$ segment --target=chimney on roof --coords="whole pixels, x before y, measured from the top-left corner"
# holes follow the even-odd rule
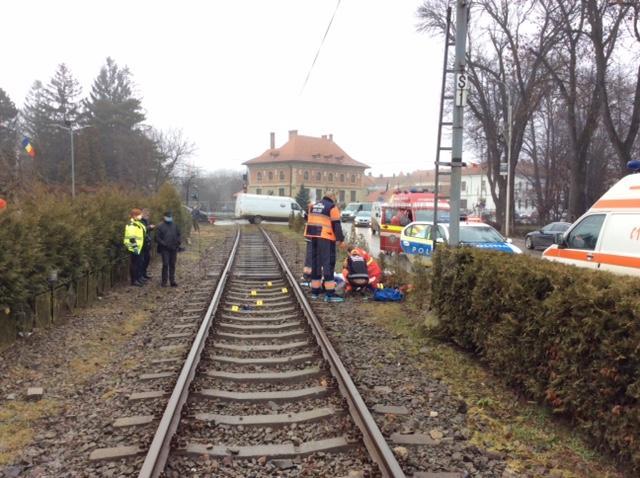
[[[290,130],[289,133],[289,138],[290,140],[297,136],[298,132],[297,130]]]
[[[329,141],[333,141],[333,134],[329,134],[328,137]]]
[[[270,135],[270,149],[275,149],[275,132],[271,132]]]

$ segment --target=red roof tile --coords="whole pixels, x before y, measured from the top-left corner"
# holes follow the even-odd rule
[[[314,137],[294,134],[290,136],[289,141],[279,148],[268,149],[259,156],[243,163],[245,165],[251,165],[269,163],[303,162],[330,165],[334,166],[338,165],[366,168],[370,166],[355,160],[346,154],[334,141],[328,137]]]

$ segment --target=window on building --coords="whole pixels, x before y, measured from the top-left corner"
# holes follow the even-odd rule
[[[461,199],[460,204],[461,211],[462,210],[467,210],[467,200],[465,199]]]
[[[316,171],[315,177],[316,181],[321,181],[322,177],[321,173],[319,170],[317,173]]]
[[[285,196],[285,189],[283,188],[279,188],[279,196]]]
[[[481,191],[486,191],[486,182],[487,181],[483,180],[481,182]]]
[[[345,192],[344,190],[340,190],[339,193],[339,202],[344,203],[345,201]]]
[[[462,181],[461,184],[461,191],[466,191],[466,181]]]
[[[356,181],[356,175],[354,174],[352,174],[350,179],[351,181],[351,183],[355,183]]]
[[[263,177],[261,172],[258,172],[256,176],[257,177],[257,181],[261,182]]]
[[[262,189],[261,188],[257,188],[256,190],[256,194],[259,195],[263,194],[262,193]]]
[[[323,190],[319,189],[314,190],[316,191],[315,196],[318,201],[322,199],[322,191]]]
[[[308,171],[304,171],[303,177],[304,181],[308,181],[309,179],[309,173]]]
[[[280,181],[284,181],[285,179],[285,175],[284,171],[280,171],[279,174],[279,179]]]
[[[517,207],[519,210],[522,209],[522,201],[519,199],[517,203],[518,204]]]
[[[352,190],[351,192],[350,190],[350,201],[352,202],[356,202],[357,192]]]
[[[329,173],[328,176],[328,180],[329,182],[333,182],[334,178],[334,177],[333,173]]]
[[[528,199],[525,199],[525,209],[528,209],[529,205],[529,203]]]
[[[345,181],[345,176],[342,172],[339,177],[341,179],[339,179],[341,183],[344,183]]]
[[[272,171],[269,171],[268,174],[268,180],[271,181],[272,181],[274,176]]]

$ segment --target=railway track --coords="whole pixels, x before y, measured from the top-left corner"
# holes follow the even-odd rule
[[[307,476],[370,476],[401,477],[405,476],[321,326],[291,271],[267,234],[257,228],[250,232],[239,232],[202,321],[198,329],[148,449],[143,445],[137,447],[137,454],[147,451],[138,477],[181,476],[211,473],[215,476],[294,476],[304,470]],[[97,450],[92,454],[95,459],[109,457],[109,450]],[[221,462],[228,469],[225,475],[217,473]]]

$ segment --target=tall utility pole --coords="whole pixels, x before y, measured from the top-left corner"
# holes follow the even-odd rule
[[[463,113],[466,100],[466,90],[467,82],[465,66],[466,46],[466,41],[468,26],[470,0],[456,0],[456,27],[455,50],[455,99],[453,111],[452,140],[451,169],[450,214],[449,241],[450,246],[457,246],[459,242],[461,191],[461,176],[463,144]]]
[[[511,170],[512,160],[512,108],[513,110],[511,87],[507,84],[507,92],[508,104],[507,119],[508,123],[507,128],[507,185],[506,190],[507,194],[506,199],[505,224],[505,235],[509,238],[512,220],[511,215],[512,204],[511,206],[512,184],[512,174]]]

